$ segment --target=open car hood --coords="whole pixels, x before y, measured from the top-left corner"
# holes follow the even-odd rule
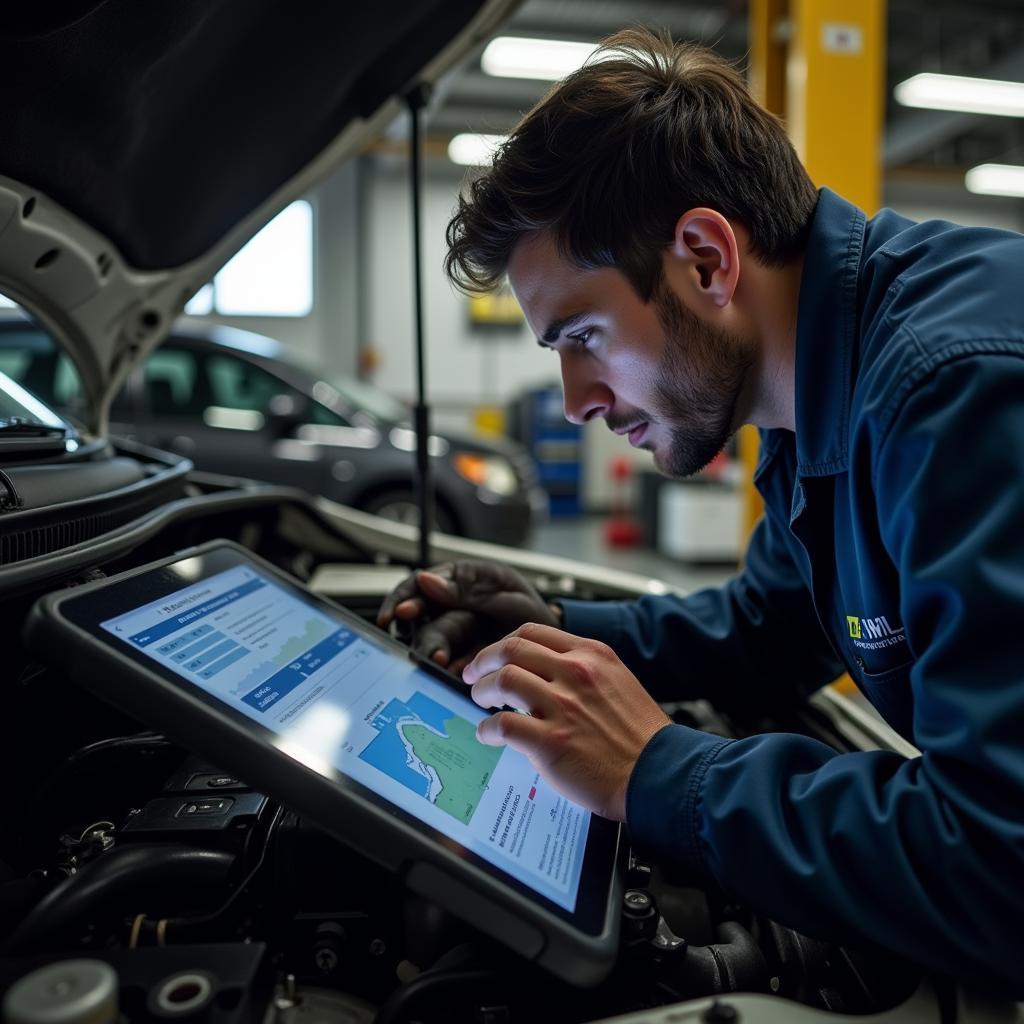
[[[110,401],[134,366],[161,340],[188,299],[273,216],[361,147],[401,112],[403,94],[414,84],[433,82],[488,37],[519,0],[380,0],[364,5],[303,0],[181,0],[168,4],[141,4],[134,0],[46,0],[0,18],[0,139],[0,291],[26,307],[66,350],[80,372],[90,434],[104,434]]]

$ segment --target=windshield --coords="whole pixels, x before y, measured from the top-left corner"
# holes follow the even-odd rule
[[[371,384],[354,377],[342,374],[326,374],[311,358],[300,352],[289,352],[288,359],[334,391],[349,408],[346,412],[362,411],[370,415],[374,420],[392,423],[404,423],[410,419],[410,410],[405,404]],[[331,407],[331,399],[313,387],[313,397]]]
[[[68,429],[68,424],[30,392],[4,373],[0,372],[0,420],[7,421],[16,418],[58,429]]]
[[[377,419],[390,422],[401,422],[409,419],[409,410],[404,404],[378,388],[357,378],[342,376],[329,376],[327,381],[346,401],[359,408],[368,412]]]

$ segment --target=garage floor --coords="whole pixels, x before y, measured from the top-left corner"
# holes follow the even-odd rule
[[[609,547],[604,540],[605,517],[587,517],[576,519],[553,520],[537,528],[528,546],[532,550],[650,576],[689,590],[695,590],[707,586],[717,585],[735,573],[735,565],[690,565],[661,555],[649,548],[643,547],[629,549]]]

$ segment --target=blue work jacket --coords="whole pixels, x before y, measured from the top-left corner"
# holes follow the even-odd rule
[[[850,942],[867,939],[957,977],[996,982],[1024,997],[1024,235],[906,219],[886,210],[871,219],[825,188],[813,216],[800,291],[796,358],[795,431],[764,430],[755,481],[766,507],[739,575],[723,587],[680,598],[652,596],[621,603],[563,602],[567,631],[606,640],[659,700],[697,696],[763,706],[816,689],[846,670],[885,719],[922,752],[917,758],[881,751],[839,753],[814,739],[782,733],[730,741],[674,724],[656,733],[638,760],[627,793],[627,827],[637,850],[719,885],[749,906],[805,933]]]

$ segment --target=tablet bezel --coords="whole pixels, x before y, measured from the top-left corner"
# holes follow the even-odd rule
[[[394,832],[398,821],[404,836],[410,829],[434,849],[435,859],[479,886],[481,874],[511,898],[504,902],[526,911],[525,916],[549,929],[555,918],[584,944],[606,952],[617,922],[619,885],[616,867],[621,855],[619,825],[592,814],[575,907],[571,912],[332,766],[314,769],[276,747],[270,739],[278,734],[147,656],[99,624],[229,569],[245,565],[384,650],[428,673],[464,701],[469,697],[463,684],[429,661],[417,657],[385,632],[307,588],[255,554],[229,541],[214,541],[101,581],[41,598],[32,612],[37,625],[29,633],[73,631],[97,653],[132,667],[124,673],[155,683],[147,701],[133,685],[115,681],[117,673],[80,671],[91,660],[78,657],[66,667],[92,690],[172,734],[175,725],[188,720],[195,727],[197,705],[205,709],[210,718],[200,729],[190,728],[184,743],[217,737],[217,747],[198,751],[221,759],[223,766],[255,782],[274,774],[254,769],[252,758],[243,752],[253,744],[238,743],[238,758],[222,744],[243,731],[268,755],[289,768],[279,776],[284,785],[260,786],[282,802],[303,811],[309,819],[354,848],[399,870],[424,850],[410,851],[410,858],[379,855],[389,844],[361,835],[354,837],[331,825],[331,815],[309,810],[321,804],[289,789],[308,785],[311,776],[328,783],[339,798],[372,809],[381,829]],[[199,571],[183,576],[172,571],[176,563],[199,560]]]

